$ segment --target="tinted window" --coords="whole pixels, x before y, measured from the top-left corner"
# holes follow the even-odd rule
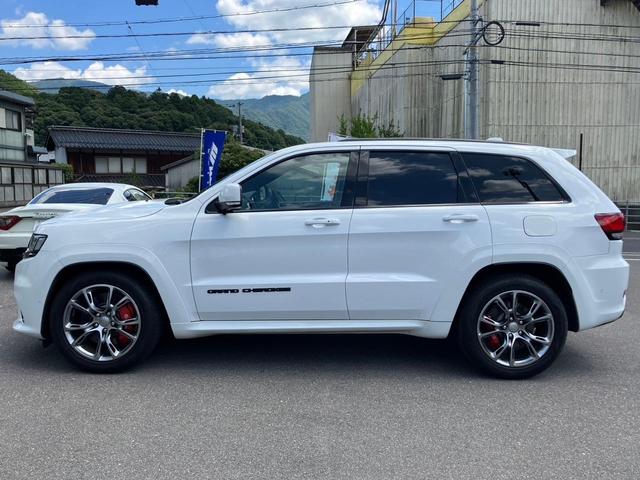
[[[124,192],[124,197],[129,201],[143,201],[152,199],[148,195],[141,191],[139,190],[131,189]]]
[[[385,152],[371,151],[369,160],[368,206],[395,205],[410,205],[456,203],[459,195],[458,177],[449,155],[445,153],[414,152]]]
[[[337,153],[319,154],[296,157],[277,164],[261,172],[242,183],[243,191],[243,201],[242,210],[307,209],[318,209],[337,208],[341,207],[350,153]]]
[[[113,189],[107,188],[81,189],[76,188],[66,190],[52,189],[44,191],[33,199],[29,204],[66,204],[70,203],[75,204],[97,204],[106,205],[113,192]]]
[[[481,202],[505,203],[518,202],[547,201],[560,201],[564,199],[561,193],[541,169],[528,160],[521,158],[496,155],[468,153],[463,153],[462,155],[479,196]]]

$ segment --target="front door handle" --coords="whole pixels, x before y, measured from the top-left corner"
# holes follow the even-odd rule
[[[456,223],[454,224],[464,223],[475,222],[479,220],[479,216],[472,214],[451,214],[443,217],[443,221],[450,223]]]
[[[327,226],[335,226],[340,225],[340,220],[332,218],[315,218],[311,219],[307,219],[305,222],[305,226],[311,226],[315,228],[321,228]]]

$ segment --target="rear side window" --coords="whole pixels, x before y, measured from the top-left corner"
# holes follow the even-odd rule
[[[457,203],[460,195],[457,173],[449,155],[445,153],[425,152],[371,151],[369,155],[368,190],[368,206],[419,205]]]
[[[556,186],[540,168],[528,160],[523,158],[489,154],[461,153],[476,189],[481,203],[514,203],[544,201],[562,201],[566,199]]]
[[[75,188],[66,190],[59,190],[50,189],[43,192],[34,198],[29,204],[93,204],[106,205],[113,193],[113,189],[107,188],[79,189]]]

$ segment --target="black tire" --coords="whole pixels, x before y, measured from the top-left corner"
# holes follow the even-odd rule
[[[9,272],[14,273],[17,265],[17,261],[8,261],[5,267]]]
[[[49,318],[49,331],[52,340],[67,360],[80,369],[95,373],[114,373],[123,371],[130,368],[144,360],[156,347],[163,333],[164,317],[163,311],[158,305],[158,300],[154,294],[150,292],[147,285],[142,285],[128,275],[111,271],[103,272],[88,272],[80,274],[65,283],[56,293],[51,306]],[[116,358],[106,361],[99,361],[90,359],[82,355],[73,348],[65,336],[64,325],[64,313],[67,305],[77,292],[84,288],[98,284],[112,285],[123,291],[133,299],[140,313],[140,328],[136,342],[121,358]]]
[[[460,348],[472,366],[492,376],[505,379],[525,379],[541,373],[551,365],[560,353],[566,341],[568,326],[567,316],[563,303],[556,293],[545,283],[534,277],[526,275],[499,275],[491,278],[478,285],[472,286],[473,290],[468,293],[460,310],[457,320],[456,337]],[[523,291],[535,295],[545,303],[552,316],[550,321],[553,325],[553,336],[547,350],[539,358],[529,365],[517,366],[502,365],[490,357],[483,347],[479,335],[479,319],[486,305],[499,294],[516,290]],[[504,333],[504,337],[498,336],[501,342],[510,334],[508,328]]]

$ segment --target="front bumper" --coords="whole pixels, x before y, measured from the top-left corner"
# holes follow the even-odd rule
[[[13,329],[18,332],[42,339],[42,326],[44,309],[49,290],[58,272],[62,269],[62,265],[51,252],[42,251],[34,257],[25,259],[17,264],[14,280],[14,294],[20,314],[19,318],[13,323]]]

